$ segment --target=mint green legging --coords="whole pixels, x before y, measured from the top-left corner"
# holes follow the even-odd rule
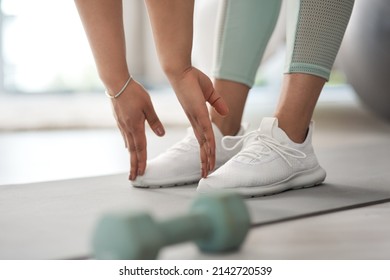
[[[285,67],[285,73],[303,73],[315,75],[328,80],[333,65],[352,11],[354,0],[287,0],[287,18],[286,39],[287,51]],[[245,84],[250,87],[254,85],[255,76],[269,39],[274,29],[280,10],[281,0],[222,0],[219,11],[219,26],[213,74],[215,78],[229,80]]]

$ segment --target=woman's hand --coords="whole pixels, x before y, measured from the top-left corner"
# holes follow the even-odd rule
[[[150,97],[144,88],[139,83],[134,80],[131,80],[124,92],[117,98],[112,100],[114,115],[125,142],[126,147],[130,154],[130,173],[129,180],[135,180],[138,175],[143,175],[146,167],[147,155],[147,144],[145,132],[145,119],[156,135],[161,136],[165,134],[164,128],[157,115],[153,107]]]
[[[196,137],[200,146],[200,151],[201,173],[203,178],[207,177],[208,173],[215,168],[215,139],[206,102],[209,103],[220,115],[228,115],[228,108],[227,106],[221,97],[215,90],[211,81],[206,75],[199,70],[193,67],[191,67],[177,75],[169,76],[170,81],[174,89],[179,101],[183,108],[193,128]]]

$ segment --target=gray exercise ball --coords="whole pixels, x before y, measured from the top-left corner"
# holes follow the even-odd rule
[[[390,0],[356,0],[352,16],[344,38],[343,45],[340,51],[340,58],[341,66],[346,76],[348,83],[352,86],[363,103],[367,107],[377,115],[390,122]]]

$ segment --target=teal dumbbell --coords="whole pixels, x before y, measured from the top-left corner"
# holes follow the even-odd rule
[[[183,216],[160,222],[156,222],[148,213],[114,215],[110,214],[102,218],[98,224],[93,239],[93,256],[98,259],[155,259],[161,247],[193,240],[203,252],[221,252],[237,250],[244,240],[250,227],[250,219],[248,210],[242,198],[235,194],[225,193],[198,197],[194,202],[189,213]]]

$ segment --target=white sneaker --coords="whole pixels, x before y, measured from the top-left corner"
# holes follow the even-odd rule
[[[197,183],[201,178],[201,171],[199,145],[191,127],[188,128],[186,137],[174,145],[165,152],[153,159],[147,162],[147,167],[143,176],[137,176],[136,180],[131,181],[133,186],[138,187],[167,187]],[[242,146],[243,145],[236,145],[233,149],[225,150],[222,146],[222,140],[223,136],[217,126],[212,123],[216,145],[216,158],[215,169],[217,169],[236,154],[238,153]],[[236,138],[244,134],[246,127],[242,126],[237,136],[232,136],[233,141]]]
[[[261,196],[274,194],[291,189],[296,189],[314,186],[323,182],[326,176],[325,170],[320,166],[318,162],[311,144],[312,134],[314,124],[311,122],[307,136],[305,140],[302,144],[297,144],[290,140],[283,130],[278,127],[278,120],[275,118],[264,118],[258,130],[249,133],[241,137],[241,141],[237,143],[244,142],[242,150],[236,155],[216,171],[200,181],[197,190],[202,193],[206,193],[223,190],[233,191],[245,196]],[[223,141],[230,138],[226,136]]]

